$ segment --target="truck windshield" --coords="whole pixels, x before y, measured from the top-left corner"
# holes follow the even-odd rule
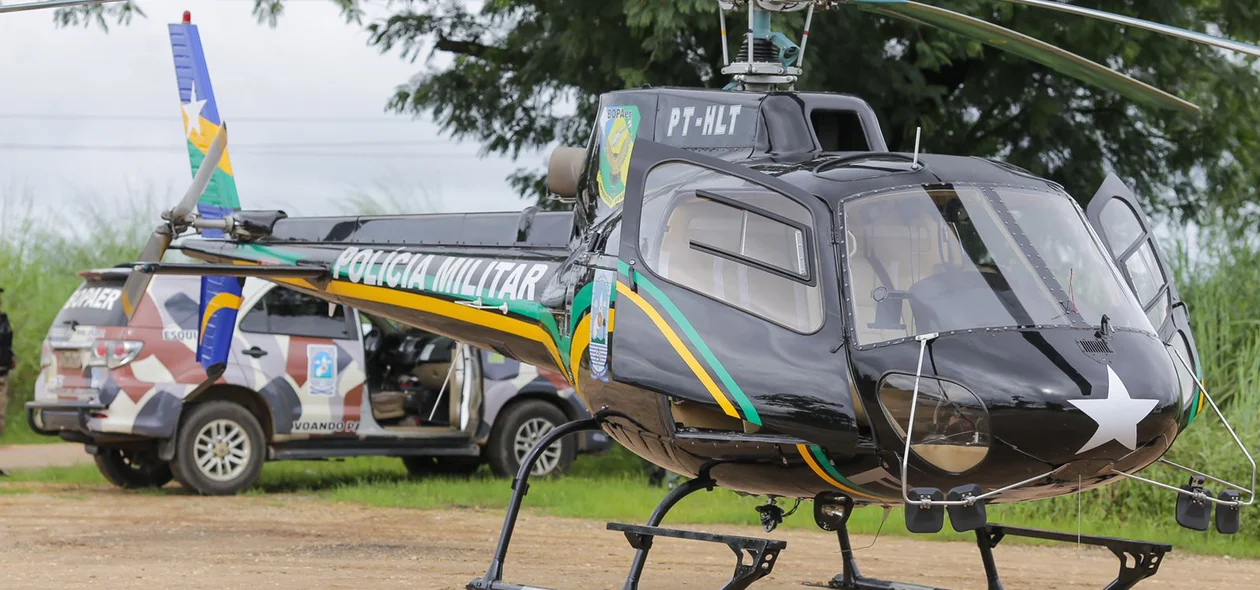
[[[844,203],[846,285],[859,345],[868,345],[927,333],[1003,327],[1056,326],[1098,326],[1105,313],[1113,326],[1154,331],[1131,292],[1127,289],[1076,205],[1065,195],[1029,189],[963,185],[902,188]]]

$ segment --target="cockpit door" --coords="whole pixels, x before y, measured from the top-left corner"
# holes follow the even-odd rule
[[[608,299],[608,288],[615,289],[615,331],[611,339],[609,371],[612,380],[644,390],[668,393],[670,402],[664,410],[678,438],[810,432],[809,441],[841,456],[856,447],[857,423],[848,389],[843,350],[844,329],[837,308],[840,298],[831,239],[831,211],[823,201],[792,186],[711,157],[641,140],[634,150],[626,196],[618,267],[603,292],[597,279],[593,300]]]
[[[1182,387],[1184,420],[1188,422],[1196,416],[1203,403],[1197,387],[1182,362],[1175,358],[1178,354],[1196,373],[1200,373],[1199,361],[1190,327],[1188,309],[1179,297],[1171,269],[1157,245],[1150,221],[1143,212],[1138,199],[1117,175],[1111,173],[1090,202],[1086,214],[1160,337],[1170,348]]]
[[[1087,216],[1100,235],[1155,329],[1163,336],[1168,332],[1164,328],[1171,315],[1173,304],[1179,302],[1171,272],[1155,241],[1149,221],[1142,211],[1138,200],[1117,175],[1111,173],[1088,206]]]

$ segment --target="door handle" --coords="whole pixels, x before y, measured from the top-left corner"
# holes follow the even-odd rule
[[[254,358],[258,358],[263,356],[267,354],[266,351],[256,346],[252,347],[252,348],[242,351],[243,354],[250,356]]]

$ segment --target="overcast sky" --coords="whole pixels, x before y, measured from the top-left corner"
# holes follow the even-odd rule
[[[178,21],[186,8],[199,26],[221,115],[231,128],[232,161],[244,208],[280,208],[307,215],[343,212],[346,194],[357,190],[403,194],[419,205],[425,193],[438,198],[447,211],[520,210],[525,204],[503,179],[519,166],[541,166],[542,154],[528,154],[516,162],[500,157],[478,158],[478,143],[452,143],[440,136],[433,122],[384,113],[384,105],[396,86],[424,68],[368,47],[362,29],[344,23],[335,5],[317,0],[290,1],[277,29],[257,24],[250,11],[254,0],[144,0],[139,4],[149,16],[105,33],[96,28],[57,29],[48,10],[0,15],[0,195],[10,200],[15,192],[36,196],[38,206],[60,210],[89,199],[116,201],[182,193],[191,179],[166,24]],[[301,149],[323,155],[292,154],[298,147],[249,147],[250,144],[320,143],[324,147]]]

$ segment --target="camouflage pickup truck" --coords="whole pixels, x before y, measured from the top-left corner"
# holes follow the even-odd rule
[[[120,306],[121,289],[130,269],[118,268],[80,272],[85,282],[66,301],[43,342],[41,372],[27,416],[36,432],[86,444],[103,476],[120,487],[156,487],[173,479],[202,494],[233,494],[254,484],[265,460],[396,455],[411,473],[471,473],[484,463],[500,476],[514,475],[522,458],[546,432],[564,422],[590,415],[561,376],[433,334],[411,329],[257,279],[246,279],[227,366],[222,375],[210,383],[197,358],[200,283],[196,277],[156,277],[130,322]],[[606,450],[610,440],[596,432],[580,440],[569,437],[547,449],[534,474],[564,473],[577,453]]]

